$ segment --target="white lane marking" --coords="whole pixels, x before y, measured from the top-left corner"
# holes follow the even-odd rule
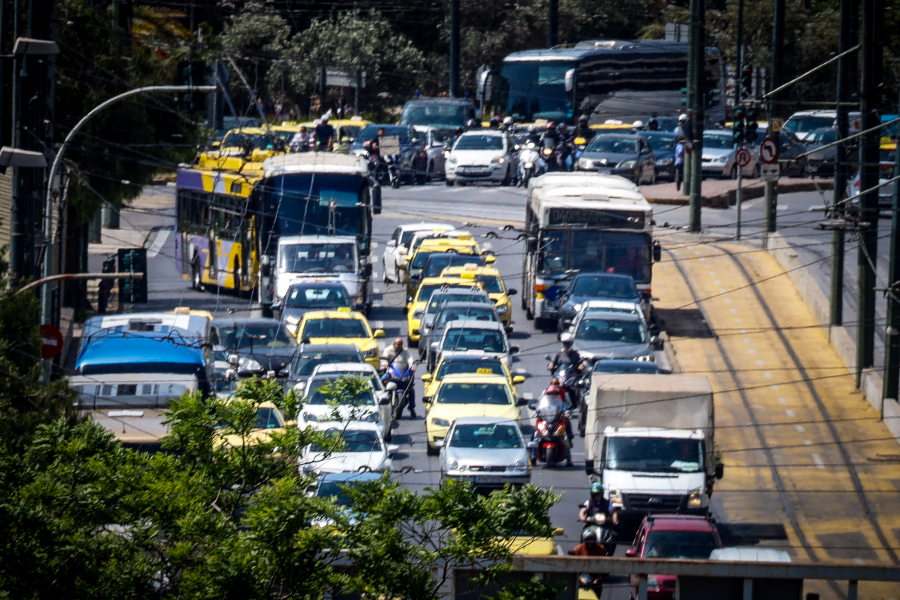
[[[376,249],[379,248],[379,243],[377,242],[372,242],[372,249]]]
[[[766,378],[771,378],[772,376],[770,372],[763,372],[763,376]]]
[[[728,304],[732,303],[732,300],[730,299],[725,299],[725,303],[729,303]]]
[[[756,352],[756,350],[754,349],[748,349],[748,353],[753,354],[757,353]]]
[[[384,322],[385,321],[375,321],[374,324],[376,329],[382,329],[385,327]]]
[[[522,394],[521,393],[521,397],[526,400],[530,401],[534,399],[533,393],[527,392]]]
[[[705,262],[706,260],[706,258],[700,258],[699,261],[701,262]]]
[[[739,311],[738,310],[737,308],[731,308],[730,311],[730,313],[735,314]]]
[[[810,455],[817,466],[818,469],[822,469],[823,470],[826,468],[824,462],[818,454],[814,453]]]
[[[796,417],[796,412],[790,409],[786,409],[785,412],[786,415],[790,417]]]
[[[377,286],[373,288],[373,290],[375,294],[379,294],[383,293],[383,291],[381,287],[379,286]]]
[[[526,375],[527,373],[526,369],[522,368],[518,368],[514,370],[517,375]]]
[[[712,283],[714,283],[714,285],[722,285],[721,281],[720,280],[716,280]]]
[[[158,230],[155,240],[147,252],[147,257],[148,259],[156,257],[159,253],[166,242],[171,232],[170,230]]]
[[[492,248],[492,243],[490,242],[484,242],[486,243],[482,244],[482,248],[486,250],[491,250]]]
[[[777,390],[779,386],[776,383],[775,385],[771,385],[770,388],[774,390]]]
[[[804,444],[808,446],[812,446],[813,444],[813,442],[809,440],[804,440]]]
[[[788,403],[787,402],[786,398],[782,397],[779,397],[778,400],[780,403],[784,404]]]
[[[761,360],[757,360],[756,363],[758,366],[762,366],[764,363],[765,362]]]
[[[714,276],[717,274],[713,271],[710,271],[709,274],[710,276]]]
[[[744,338],[743,341],[745,343],[750,343],[751,341],[751,339],[749,338]]]
[[[789,209],[789,205],[778,205],[777,208],[779,210],[787,210]]]
[[[745,329],[741,329],[740,328],[739,333],[743,334],[747,333],[747,330]]]
[[[741,323],[743,321],[739,318],[737,318],[733,320],[735,321],[733,322],[737,323]]]
[[[805,432],[805,428],[801,425],[795,425],[795,430],[799,432]]]
[[[728,291],[724,289],[720,289],[719,292],[721,294],[726,294]]]

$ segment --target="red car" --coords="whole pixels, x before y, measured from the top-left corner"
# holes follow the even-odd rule
[[[681,515],[661,515],[644,517],[631,548],[625,552],[627,557],[686,559],[708,559],[713,550],[724,547],[713,518],[705,516]],[[648,598],[669,600],[674,596],[677,578],[673,575],[649,575],[647,580]],[[630,575],[631,598],[638,598],[639,576]]]

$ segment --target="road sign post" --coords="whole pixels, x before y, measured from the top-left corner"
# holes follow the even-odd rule
[[[779,154],[777,142],[771,137],[766,137],[762,142],[760,146],[760,158],[763,163],[770,165],[776,162]]]
[[[736,173],[737,177],[736,200],[736,240],[741,240],[742,197],[742,190],[743,168],[749,165],[752,158],[748,149],[740,146],[735,155],[735,161],[737,166]]]

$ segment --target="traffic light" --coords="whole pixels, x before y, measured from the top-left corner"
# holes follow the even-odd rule
[[[681,87],[681,104],[686,106],[687,104],[687,99],[688,89],[687,87],[683,87],[682,89]]]
[[[200,62],[181,62],[177,64],[176,81],[176,85],[183,86],[200,86],[205,85],[206,73],[206,67],[204,63]],[[190,112],[198,112],[207,110],[207,95],[203,92],[181,92],[179,95],[179,106],[180,110]]]
[[[758,138],[757,108],[751,106],[747,108],[745,120],[746,120],[745,135],[745,141],[750,144],[753,144]]]
[[[716,88],[707,89],[704,93],[704,106],[707,108],[711,108],[717,103],[717,98],[720,94],[720,89]]]
[[[753,67],[749,64],[744,63],[741,67],[740,81],[741,97],[738,101],[752,97],[753,73]]]
[[[739,144],[743,143],[745,136],[745,126],[744,122],[745,116],[745,111],[743,107],[738,107],[734,109],[733,120],[733,139],[734,143]]]
[[[143,278],[129,277],[119,279],[119,305],[126,304],[148,303],[147,274],[147,260],[146,249],[142,248],[133,249],[118,249],[117,260],[119,273],[143,273]]]

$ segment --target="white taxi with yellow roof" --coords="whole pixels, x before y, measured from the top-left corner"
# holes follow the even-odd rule
[[[437,277],[424,279],[418,287],[414,296],[408,297],[408,303],[406,308],[407,314],[409,343],[413,346],[417,345],[420,338],[421,321],[427,304],[435,291],[446,288],[468,288],[483,289],[480,283],[473,276],[464,278],[458,277]]]
[[[472,264],[470,265],[449,267],[443,270],[441,276],[466,278],[474,277],[483,287],[495,304],[497,312],[505,326],[509,326],[511,321],[512,307],[510,297],[519,293],[516,289],[507,289],[498,269],[490,266],[480,266]]]
[[[505,375],[459,374],[444,377],[436,393],[426,404],[426,450],[429,455],[437,455],[440,449],[434,444],[443,442],[452,423],[459,417],[495,417],[520,421],[520,408],[528,403],[523,399],[517,399],[514,389]]]
[[[380,364],[379,355],[379,349],[376,339],[384,337],[384,331],[380,329],[372,330],[366,318],[361,314],[348,309],[335,311],[317,311],[305,313],[293,333],[302,344],[354,344],[360,349],[366,362],[377,368]]]
[[[425,384],[423,400],[428,401],[434,396],[445,377],[455,375],[490,375],[504,376],[508,381],[514,393],[517,393],[516,385],[524,382],[526,378],[521,375],[512,375],[509,369],[503,361],[496,357],[462,355],[442,356],[433,372],[424,374],[420,377]]]

